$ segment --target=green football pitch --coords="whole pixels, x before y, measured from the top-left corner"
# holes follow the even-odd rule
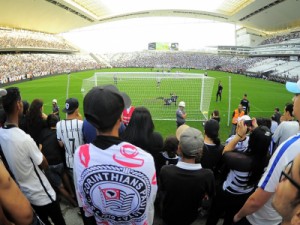
[[[244,94],[247,93],[251,108],[250,117],[263,117],[270,118],[274,111],[274,107],[279,107],[282,113],[285,104],[292,101],[293,95],[285,90],[285,85],[260,79],[250,78],[243,75],[239,75],[215,71],[206,71],[210,77],[215,78],[211,101],[209,110],[209,114],[216,109],[220,111],[221,123],[220,136],[223,143],[228,136],[231,128],[231,120],[228,127],[228,110],[230,106],[229,116],[238,105]],[[39,98],[44,101],[44,111],[46,114],[51,113],[51,106],[52,99],[56,98],[61,109],[63,108],[67,93],[67,88],[68,76],[65,74],[27,81],[12,85],[19,87],[21,91],[22,98],[30,103],[34,99]],[[71,73],[70,78],[70,84],[68,94],[69,97],[77,97],[80,103],[80,111],[83,115],[82,105],[83,95],[81,92],[82,80],[93,76],[95,72],[150,72],[151,69],[123,68],[121,69],[106,69]],[[155,128],[165,137],[172,134],[175,134],[176,130],[175,113],[177,106],[172,105],[166,110],[174,114],[174,120],[155,120]],[[134,99],[141,99],[143,93],[133,92],[130,89],[121,91],[128,92],[135,106],[143,106],[147,107],[148,101],[139,102],[136,105]],[[217,86],[220,80],[223,86],[222,101],[217,102],[215,101]],[[187,124],[203,131],[203,126],[202,122],[188,121]],[[188,73],[202,73],[205,71],[197,70],[186,70],[180,69],[181,72]],[[157,104],[163,105],[163,101],[158,99],[164,96],[153,95],[152,100],[161,101]],[[188,90],[191,86],[183,81],[179,84]],[[231,90],[231,99],[229,105],[229,93]],[[189,115],[189,108],[187,103],[186,111]],[[229,80],[231,80],[231,88],[229,88]],[[169,90],[164,94],[169,96]],[[154,92],[157,90],[154,87]],[[144,85],[140,83],[137,85]],[[197,92],[200,93],[198,88]]]

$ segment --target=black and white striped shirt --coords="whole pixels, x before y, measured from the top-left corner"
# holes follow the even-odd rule
[[[58,122],[56,126],[57,132],[57,138],[58,140],[63,142],[64,144],[66,159],[66,164],[68,168],[73,168],[73,160],[74,162],[73,156],[76,149],[78,147],[83,144],[84,144],[82,131],[83,121],[77,119],[73,119],[71,120],[65,119],[67,120],[62,120]]]

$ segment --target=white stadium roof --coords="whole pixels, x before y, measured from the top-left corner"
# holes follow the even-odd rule
[[[0,27],[25,29],[50,33],[57,33],[66,32],[74,29],[105,22],[141,17],[162,16],[185,17],[197,18],[232,23],[244,27],[252,28],[265,33],[280,32],[300,27],[300,0],[183,0],[90,0],[0,0]]]

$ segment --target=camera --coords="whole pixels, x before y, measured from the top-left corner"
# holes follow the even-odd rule
[[[244,122],[244,126],[245,125],[248,127],[252,126],[252,120],[245,120]]]

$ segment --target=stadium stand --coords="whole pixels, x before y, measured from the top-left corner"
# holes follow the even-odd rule
[[[50,49],[54,51],[59,50],[71,51],[73,52],[78,50],[64,39],[62,37],[55,35],[38,32],[34,32],[25,30],[5,29],[0,29],[0,51],[6,51],[10,49],[28,48],[33,49]]]
[[[280,43],[291,39],[295,39],[300,38],[300,31],[295,31],[297,32],[293,32],[283,35],[278,35],[274,37],[271,37],[263,41],[262,41],[260,45],[264,45],[271,44]]]
[[[0,83],[2,84],[15,81],[48,75],[64,73],[100,68],[106,65],[97,62],[92,58],[88,55],[80,54],[32,54],[24,53],[22,54],[0,54],[0,62],[2,62],[0,65]]]

